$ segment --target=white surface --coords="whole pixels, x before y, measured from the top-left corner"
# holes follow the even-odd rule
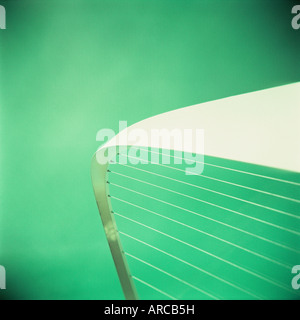
[[[150,137],[151,129],[177,129],[181,130],[188,129],[204,129],[205,137],[205,154],[212,156],[251,163],[300,172],[300,83],[282,86],[240,95],[187,107],[158,115],[141,121],[122,131],[98,150],[111,146],[124,145],[137,145],[145,147],[163,147],[159,141],[152,141],[145,137],[141,136],[138,142],[126,139],[134,129],[144,129]],[[184,146],[182,151],[197,152],[199,147],[195,143],[191,146]],[[172,145],[172,150],[177,147]]]

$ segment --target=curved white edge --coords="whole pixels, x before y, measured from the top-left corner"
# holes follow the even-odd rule
[[[138,299],[137,293],[121,243],[115,220],[113,216],[107,181],[107,173],[109,164],[98,160],[106,158],[105,152],[112,151],[110,155],[113,159],[120,146],[134,146],[157,148],[162,147],[159,141],[154,142],[142,136],[136,141],[136,135],[133,135],[134,139],[130,142],[130,134],[137,129],[143,129],[150,137],[152,129],[182,130],[187,129],[205,129],[205,154],[212,156],[283,169],[300,173],[300,150],[299,146],[300,130],[299,121],[300,117],[300,83],[288,85],[204,103],[168,112],[143,120],[122,131],[109,141],[100,147],[94,155],[92,160],[91,173],[95,196],[105,232],[125,297],[130,300]],[[197,145],[184,145],[181,151],[192,152],[197,152]],[[175,145],[170,148],[176,150]]]
[[[153,129],[160,130],[164,129],[171,130],[177,129],[182,131],[186,129],[203,129],[205,137],[205,154],[211,156],[250,163],[292,171],[300,173],[300,150],[299,146],[300,130],[300,82],[296,83],[235,96],[179,109],[154,116],[141,121],[122,131],[98,149],[98,151],[111,146],[132,145],[144,147],[161,148],[161,142],[149,141]],[[181,151],[197,153],[197,145],[184,145]],[[137,135],[139,128],[148,133],[148,138],[142,135],[137,139]],[[176,149],[176,145],[169,149]]]

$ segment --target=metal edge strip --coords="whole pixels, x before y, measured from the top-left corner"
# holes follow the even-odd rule
[[[109,185],[107,182],[107,178],[109,163],[102,164],[97,161],[97,153],[92,157],[91,172],[92,183],[97,204],[100,215],[106,236],[111,252],[117,272],[124,295],[126,300],[138,300],[138,294],[134,282],[130,272],[129,266],[122,246],[115,219],[113,215],[111,201],[109,195]],[[103,155],[106,150],[102,150],[101,154]]]

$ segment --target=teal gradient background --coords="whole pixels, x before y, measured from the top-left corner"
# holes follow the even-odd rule
[[[0,299],[124,299],[95,203],[90,176],[90,159],[100,144],[96,140],[96,133],[103,128],[118,129],[118,120],[127,120],[129,125],[152,115],[190,105],[238,94],[300,81],[300,31],[293,30],[291,25],[293,1],[274,1],[251,0],[247,1],[119,0],[104,1],[80,0],[44,1],[25,0],[21,1],[0,1],[7,11],[7,30],[0,30],[0,126],[0,263],[7,269],[7,291],[0,291]]]

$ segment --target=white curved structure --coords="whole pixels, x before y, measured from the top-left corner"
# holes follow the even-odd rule
[[[127,138],[133,130],[140,129],[146,130],[150,134],[151,129],[194,129],[203,129],[205,133],[205,155],[212,156],[294,171],[300,172],[300,151],[298,139],[300,138],[300,83],[288,85],[240,95],[183,108],[161,114],[141,121],[121,132],[100,148],[98,152],[108,147],[123,145],[133,145],[137,143]],[[140,136],[138,146],[161,148],[159,144],[152,143]],[[197,152],[195,144],[182,151]]]
[[[95,195],[107,237],[126,299],[136,299],[137,295],[121,245],[112,212],[106,180],[106,175],[108,164],[98,160],[103,159],[105,152],[111,148],[134,145],[143,147],[162,148],[161,141],[150,141],[146,135],[141,135],[137,143],[135,134],[132,140],[130,134],[138,129],[143,129],[150,136],[153,129],[183,130],[188,129],[196,130],[203,129],[205,133],[205,154],[211,156],[288,170],[300,173],[300,149],[299,145],[300,133],[300,83],[296,83],[279,87],[231,97],[184,108],[161,114],[141,121],[122,131],[99,149],[93,157],[92,166],[92,178]],[[193,143],[184,144],[181,151],[197,153],[200,147]],[[179,148],[174,144],[169,147],[175,150]]]

